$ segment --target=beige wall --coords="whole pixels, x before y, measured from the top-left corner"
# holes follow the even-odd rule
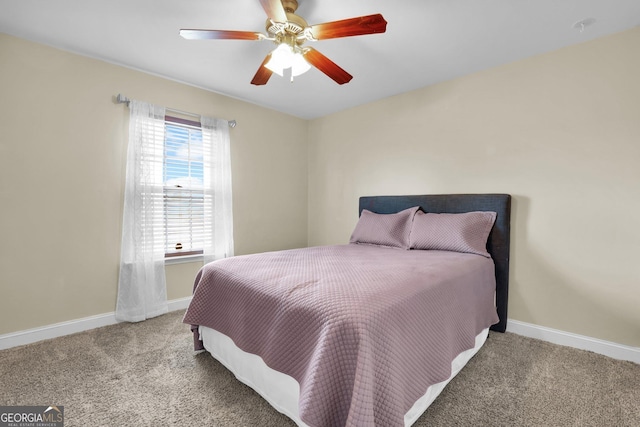
[[[633,346],[640,346],[640,215],[640,79],[640,28],[620,34],[493,69],[308,122],[182,84],[2,35],[0,46],[0,334],[113,311],[116,297],[128,109],[112,102],[117,93],[187,111],[238,120],[239,126],[232,130],[235,239],[238,254],[303,246],[346,242],[357,219],[357,199],[362,195],[467,192],[506,192],[514,195],[513,213],[510,318]],[[169,299],[188,297],[198,264],[190,263],[167,267]],[[280,141],[261,139],[286,125],[296,137]]]
[[[640,116],[640,28],[489,70],[310,121],[309,138],[309,245],[346,243],[357,219],[357,198],[364,195],[475,192],[503,192],[513,194],[511,284],[509,314],[513,319],[637,347],[640,343]]]
[[[237,120],[238,126],[231,130],[236,254],[305,246],[307,242],[307,121],[196,88],[0,34],[0,334],[115,311],[127,138],[128,108],[115,104],[113,98],[117,93],[185,111]],[[201,264],[191,263],[167,266],[168,298],[173,299],[190,296],[194,276]],[[262,139],[264,135],[275,134],[285,125],[292,137],[278,141]]]

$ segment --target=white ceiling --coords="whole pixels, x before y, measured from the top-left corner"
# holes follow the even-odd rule
[[[388,22],[387,33],[311,42],[313,46],[354,76],[352,82],[340,86],[315,68],[291,82],[274,74],[266,86],[253,86],[250,82],[262,61],[274,45],[268,41],[205,40],[191,42],[178,35],[179,28],[199,28],[264,32],[266,14],[257,0],[0,0],[0,31],[15,36],[166,77],[307,119],[319,117],[355,106],[559,48],[640,26],[640,0],[406,0],[402,2],[383,0],[299,0],[297,14],[305,18],[311,25],[380,12]],[[586,19],[596,21],[580,31],[573,24]]]

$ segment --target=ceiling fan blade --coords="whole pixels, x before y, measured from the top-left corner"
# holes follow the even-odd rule
[[[209,30],[195,29],[181,29],[180,34],[183,38],[191,40],[220,39],[245,40],[259,40],[263,35],[259,33],[246,31]]]
[[[285,10],[282,4],[281,0],[260,0],[260,2],[269,19],[273,21],[283,23],[287,21],[287,18]]]
[[[335,38],[363,35],[385,32],[387,23],[381,14],[371,15],[314,25],[310,27],[311,33],[316,40],[321,40]]]
[[[268,69],[265,65],[271,58],[272,53],[269,53],[264,60],[253,78],[250,84],[259,85],[265,85],[268,81],[272,74],[272,71]]]
[[[353,77],[343,69],[336,64],[321,53],[313,48],[307,47],[303,54],[305,59],[312,65],[331,78],[337,83],[341,85],[349,82]]]

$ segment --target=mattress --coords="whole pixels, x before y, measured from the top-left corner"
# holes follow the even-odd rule
[[[266,400],[271,406],[291,419],[300,427],[310,427],[299,418],[299,398],[300,388],[298,382],[290,376],[270,368],[261,357],[244,351],[237,347],[231,338],[211,328],[200,326],[199,331],[204,347],[211,355],[233,373],[237,379],[252,388]],[[449,378],[429,387],[425,392],[404,415],[404,423],[406,427],[413,425],[432,403],[445,387],[480,349],[484,344],[488,336],[489,328],[486,328],[476,336],[474,347],[460,353],[451,363],[451,374]]]

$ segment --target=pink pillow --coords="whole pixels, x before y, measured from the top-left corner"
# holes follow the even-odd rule
[[[482,211],[452,214],[448,213],[424,213],[420,211],[415,214],[410,237],[410,248],[413,249],[453,251],[457,252],[478,254],[487,257],[491,257],[486,248],[487,239],[497,216],[496,212]]]
[[[411,230],[411,226],[414,215],[419,208],[417,206],[392,214],[378,214],[367,210],[363,210],[350,239],[350,243],[368,244],[409,249],[409,237]]]

